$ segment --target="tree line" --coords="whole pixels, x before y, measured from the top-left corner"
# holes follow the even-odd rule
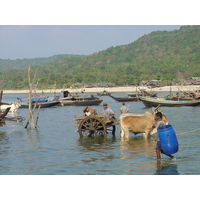
[[[143,80],[159,79],[164,84],[168,84],[172,82],[177,82],[181,79],[188,79],[191,77],[200,77],[200,26],[182,26],[179,30],[169,31],[155,31],[147,35],[142,36],[136,41],[126,45],[122,45],[114,47],[110,47],[105,50],[97,52],[87,56],[68,56],[43,65],[33,65],[32,70],[34,71],[35,83],[39,89],[44,89],[53,86],[58,88],[67,87],[73,85],[82,86],[100,82],[111,83],[119,86],[124,85],[137,85]],[[27,88],[27,70],[7,68],[1,71],[0,70],[1,89],[22,89]]]

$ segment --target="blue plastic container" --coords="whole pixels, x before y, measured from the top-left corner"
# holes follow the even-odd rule
[[[170,125],[165,125],[158,128],[158,136],[160,140],[162,151],[163,149],[164,153],[168,155],[176,153],[178,150],[178,143],[176,135],[174,130],[172,126]]]
[[[46,97],[42,97],[40,98],[32,98],[33,103],[34,102],[39,101],[37,102],[42,102],[46,101]]]

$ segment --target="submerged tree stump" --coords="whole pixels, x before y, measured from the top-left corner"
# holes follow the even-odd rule
[[[36,119],[36,123],[34,123],[34,112],[37,105],[36,102],[33,108],[32,105],[32,94],[33,86],[32,88],[33,83],[31,81],[31,65],[29,65],[28,72],[28,76],[29,88],[28,103],[29,103],[28,110],[28,120],[26,124],[25,128],[36,128],[37,126],[38,120],[39,118],[40,106],[39,106]]]

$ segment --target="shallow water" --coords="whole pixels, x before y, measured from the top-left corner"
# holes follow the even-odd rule
[[[200,136],[199,124],[200,114],[200,107],[165,107],[164,112],[176,132],[179,143],[179,151],[175,154],[176,160],[170,160],[167,156],[163,155],[161,161],[157,161],[155,153],[155,144],[153,136],[146,140],[144,139],[142,133],[135,136],[131,133],[129,139],[121,139],[119,135],[119,124],[116,128],[116,136],[109,135],[105,138],[101,137],[80,139],[73,118],[76,116],[81,116],[82,107],[67,106],[65,107],[59,107],[45,108],[41,109],[38,124],[39,128],[30,131],[24,128],[26,121],[22,124],[10,121],[6,121],[0,128],[0,174],[9,175],[29,175],[33,174],[62,175],[79,175],[83,174],[116,175],[138,175],[143,174],[147,175],[160,174],[200,174],[199,164],[200,166],[200,148],[199,144]],[[137,113],[143,113],[150,110],[144,107],[143,102],[129,102],[125,103],[130,107],[130,112]],[[119,109],[122,104],[106,96],[102,98],[115,113],[118,118],[120,114]],[[20,94],[16,96],[8,94],[3,94],[3,100],[14,100],[18,97],[25,98],[25,94]],[[28,114],[28,109],[19,108],[18,113],[13,115],[9,114],[8,117],[20,115],[21,116],[27,118]],[[91,106],[96,108],[98,113],[102,111],[102,106]],[[115,93],[114,96],[125,96],[125,93]]]

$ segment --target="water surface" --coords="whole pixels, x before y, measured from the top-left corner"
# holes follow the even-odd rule
[[[154,137],[144,140],[142,133],[135,136],[130,132],[130,139],[121,139],[119,135],[119,125],[116,129],[116,136],[109,135],[105,138],[101,137],[80,139],[77,132],[78,128],[74,126],[74,116],[81,116],[82,107],[67,106],[65,107],[42,108],[40,112],[38,125],[38,129],[28,130],[24,128],[26,121],[23,124],[10,121],[6,121],[0,128],[0,174],[5,175],[80,175],[98,174],[99,175],[133,175],[174,174],[200,174],[199,164],[200,166],[200,148],[199,144],[200,136],[199,124],[200,114],[200,107],[165,107],[164,111],[175,130],[179,141],[179,151],[175,154],[176,160],[170,160],[167,156],[163,155],[161,161],[157,161],[155,153],[155,146]],[[144,107],[143,102],[127,102],[131,112],[136,113],[143,113],[151,110]],[[118,118],[120,114],[119,110],[122,104],[106,96],[101,99],[103,99],[115,113]],[[25,99],[26,94],[3,94],[3,100],[15,100],[17,96]],[[20,115],[21,116],[27,118],[28,114],[28,109],[19,108],[18,114],[9,114],[8,117]],[[102,112],[102,106],[91,106],[96,108],[98,112]],[[125,93],[114,93],[115,96],[125,96]]]

